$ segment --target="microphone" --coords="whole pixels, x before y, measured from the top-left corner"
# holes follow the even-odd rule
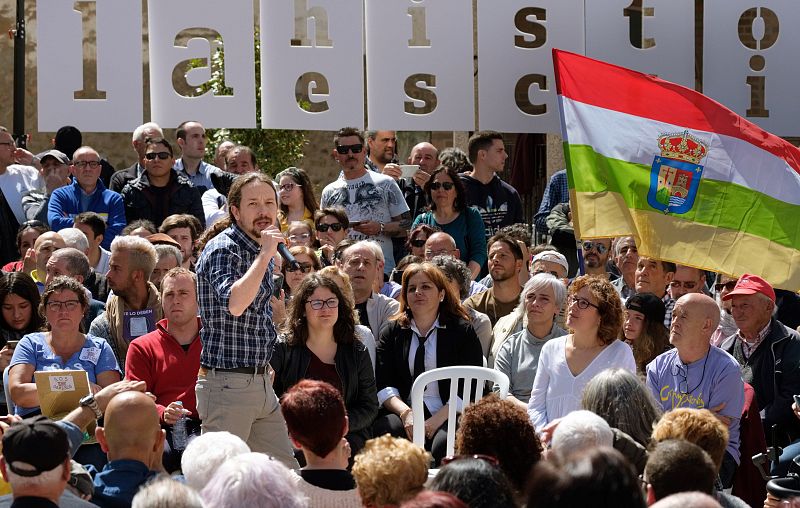
[[[285,243],[282,242],[278,244],[277,249],[278,252],[281,256],[293,269],[298,270],[302,268],[299,263],[291,253]]]

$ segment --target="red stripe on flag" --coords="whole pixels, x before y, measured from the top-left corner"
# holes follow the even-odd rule
[[[566,51],[553,49],[553,60],[558,94],[576,101],[611,110],[698,130],[706,131],[737,138],[752,144],[782,159],[798,173],[800,173],[800,149],[779,137],[766,131],[710,98],[686,87],[649,75]]]

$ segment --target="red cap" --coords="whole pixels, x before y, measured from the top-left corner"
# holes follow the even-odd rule
[[[775,302],[776,298],[775,292],[771,285],[762,278],[758,276],[750,274],[743,274],[738,280],[734,289],[723,298],[724,300],[728,300],[734,296],[739,295],[748,295],[758,293],[763,294]]]

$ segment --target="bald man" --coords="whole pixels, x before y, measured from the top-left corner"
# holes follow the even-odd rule
[[[141,392],[125,392],[113,398],[107,407],[104,416],[104,427],[97,427],[95,435],[103,450],[108,456],[109,462],[94,478],[94,486],[95,492],[91,501],[101,507],[129,506],[138,488],[164,469],[161,464],[165,435],[159,424],[159,416],[154,400]]]
[[[677,408],[711,409],[728,427],[730,436],[720,475],[725,487],[729,487],[740,457],[739,450],[739,428],[744,402],[744,386],[738,362],[726,352],[710,344],[710,339],[719,324],[719,309],[713,298],[697,293],[690,293],[679,298],[675,304],[670,332],[670,342],[675,348],[656,357],[647,367],[647,385],[664,410],[668,411]]]
[[[51,256],[56,250],[65,248],[66,244],[63,238],[56,232],[49,231],[39,236],[35,241],[33,249],[33,254],[35,261],[35,269],[29,273],[39,287],[40,293],[43,292],[46,276],[46,265]]]
[[[448,233],[440,232],[435,232],[425,241],[424,251],[425,261],[431,261],[435,256],[444,255],[448,255],[453,257],[456,259],[460,259],[460,250],[457,248],[455,240]]]

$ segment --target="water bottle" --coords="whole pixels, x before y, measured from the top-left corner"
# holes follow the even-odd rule
[[[182,414],[177,421],[173,424],[172,433],[172,439],[173,449],[179,451],[185,450],[187,443],[187,418],[185,414]],[[179,400],[174,403],[177,404],[181,410],[183,408],[183,403]]]

